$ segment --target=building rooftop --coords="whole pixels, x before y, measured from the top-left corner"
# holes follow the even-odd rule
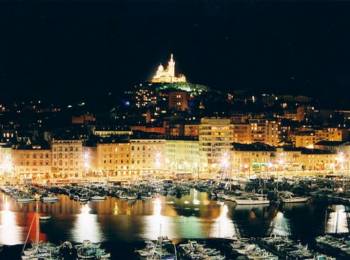
[[[233,149],[237,151],[276,151],[276,148],[272,146],[262,143],[243,144],[240,143],[233,143]]]
[[[314,145],[325,146],[337,146],[350,145],[350,142],[346,141],[331,141],[323,140],[318,142]]]

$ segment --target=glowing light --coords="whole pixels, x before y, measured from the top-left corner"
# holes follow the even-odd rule
[[[199,205],[200,203],[200,201],[198,199],[198,191],[196,190],[194,190],[193,195],[193,202],[192,200],[193,205]]]
[[[349,231],[347,218],[347,214],[345,211],[345,206],[343,205],[333,205],[332,208],[333,212],[330,212],[328,218],[326,226],[326,233],[348,233]]]
[[[155,166],[158,170],[161,166],[161,156],[160,152],[157,152],[155,155]]]
[[[0,168],[1,172],[5,173],[9,173],[13,171],[13,164],[11,156],[12,155],[6,154],[3,159],[1,163],[0,164]]]
[[[281,158],[281,159],[278,160],[278,164],[281,165],[285,164],[285,160]]]
[[[227,152],[225,152],[222,157],[221,160],[221,166],[225,169],[227,169],[229,166],[229,157]]]
[[[173,58],[173,54],[171,54],[170,61],[169,59],[168,65],[165,69],[162,64],[159,65],[157,70],[155,74],[151,80],[152,83],[169,83],[186,82],[186,77],[183,75],[176,76],[175,73],[175,62]]]
[[[337,161],[340,163],[343,163],[345,161],[344,154],[343,152],[340,152],[337,157]]]
[[[235,236],[235,229],[234,224],[230,218],[228,216],[229,211],[228,206],[225,204],[220,207],[220,213],[219,217],[215,220],[214,225],[210,235],[212,237],[227,238],[231,238]]]
[[[291,234],[289,220],[286,218],[285,217],[283,213],[279,211],[274,218],[271,223],[271,233],[275,235],[282,236],[288,236]]]
[[[72,235],[74,242],[81,242],[84,240],[89,240],[93,242],[100,242],[103,240],[102,233],[100,226],[97,220],[97,216],[96,214],[92,214],[90,213],[91,209],[88,204],[86,204],[82,206],[80,215],[78,214],[72,230]]]
[[[7,198],[6,197],[4,204],[3,209],[0,213],[0,242],[1,244],[12,245],[19,244],[23,243],[23,240],[21,236],[22,232],[22,228],[19,227],[16,222],[16,217],[15,213],[10,210],[10,205],[7,200]]]
[[[84,155],[84,167],[87,171],[90,167],[90,157],[88,152],[85,152]]]
[[[171,225],[174,225],[171,220],[172,219],[171,217],[163,216],[162,213],[163,206],[162,202],[160,198],[156,198],[153,202],[153,212],[152,216],[145,216],[144,221],[145,227],[143,236],[147,239],[157,239],[158,236],[160,236],[164,235],[170,237],[170,238],[175,236],[174,233],[175,228]]]

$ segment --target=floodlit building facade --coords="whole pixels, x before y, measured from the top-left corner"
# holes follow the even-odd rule
[[[336,128],[332,127],[334,128],[328,128],[312,130],[300,131],[296,133],[292,136],[293,142],[294,140],[295,147],[303,147],[310,148],[310,149],[314,148],[315,144],[321,141],[333,141],[331,142],[342,141],[347,140],[348,136],[348,130],[346,129],[340,128]]]
[[[127,177],[130,173],[130,143],[126,142],[112,142],[108,143],[97,143],[96,149],[97,165],[97,169],[101,172],[103,176],[114,176]]]
[[[83,173],[83,146],[81,140],[56,140],[54,139],[51,144],[52,152],[52,174],[54,178],[68,179],[81,178]]]
[[[150,176],[162,173],[165,167],[165,139],[130,139],[130,172],[131,176]]]
[[[222,163],[230,161],[230,158],[233,140],[233,133],[232,124],[230,123],[230,119],[214,118],[202,118],[199,127],[199,140],[201,159],[201,171],[206,172],[211,175],[219,173],[226,166]]]
[[[198,177],[200,164],[200,159],[199,144],[198,140],[166,140],[165,145],[166,164],[167,170],[174,174],[174,176],[193,177],[195,178]]]
[[[39,181],[42,179],[47,179],[51,178],[51,150],[48,148],[45,149],[39,146],[20,146],[12,150],[12,154],[13,170],[16,177],[27,180],[33,180]]]
[[[277,120],[255,119],[251,119],[246,122],[242,123],[243,122],[234,123],[232,124],[233,132],[233,141],[236,143],[249,144],[258,142],[267,144],[273,146],[278,146],[280,142],[280,124]]]

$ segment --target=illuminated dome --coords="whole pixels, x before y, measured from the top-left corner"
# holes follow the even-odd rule
[[[162,64],[159,65],[157,70],[154,76],[152,77],[151,82],[154,83],[184,83],[186,82],[186,78],[185,76],[180,74],[181,75],[176,76],[175,71],[175,62],[173,58],[173,54],[171,54],[170,61],[169,59],[168,65],[165,69]]]

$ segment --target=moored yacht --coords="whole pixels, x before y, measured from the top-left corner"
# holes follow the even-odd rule
[[[44,202],[57,202],[59,200],[58,197],[57,197],[53,195],[48,195],[43,197],[40,199]]]
[[[101,201],[106,199],[106,196],[94,195],[96,196],[92,196],[91,199],[93,201]]]
[[[292,195],[294,194],[290,192],[281,192],[280,194],[280,198],[283,203],[304,203],[309,201],[310,199],[310,197],[296,196]]]
[[[248,196],[243,196],[235,198],[233,201],[238,205],[255,205],[270,204],[270,202],[267,198],[266,196],[258,195],[246,195]]]
[[[175,245],[166,237],[160,236],[155,242],[151,241],[147,241],[146,243],[146,247],[140,250],[136,250],[136,251],[141,259],[152,260],[177,260],[177,254]]]
[[[77,256],[79,260],[88,259],[110,259],[111,257],[110,253],[106,252],[104,249],[100,248],[100,245],[96,243],[93,243],[89,240],[84,240],[82,244],[79,244],[75,246],[75,247],[77,251]]]

